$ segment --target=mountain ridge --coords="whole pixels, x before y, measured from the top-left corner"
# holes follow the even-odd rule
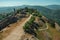
[[[55,10],[56,10],[60,9],[60,5],[48,5],[44,7],[49,8]]]
[[[4,14],[5,12],[10,12],[11,9],[11,12],[13,12],[14,7],[15,9],[25,8],[25,7],[28,7],[29,8],[37,9],[42,15],[46,16],[47,18],[54,20],[54,21],[57,21],[60,22],[59,20],[60,20],[60,19],[59,19],[60,17],[58,15],[60,15],[60,14],[59,14],[60,12],[59,12],[60,10],[58,11],[58,10],[52,10],[52,9],[43,6],[31,6],[31,5],[22,5],[22,6],[5,7],[5,9],[3,8],[2,9],[4,9],[4,10],[1,11],[5,11]],[[7,9],[5,10],[5,9]],[[8,10],[8,9],[10,9]],[[1,9],[1,8],[0,8]],[[7,11],[6,10],[7,10]],[[57,11],[57,12],[56,11]],[[55,13],[56,12],[56,13]],[[58,15],[57,14],[58,14]]]

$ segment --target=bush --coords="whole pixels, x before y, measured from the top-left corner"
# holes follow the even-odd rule
[[[31,24],[34,22],[35,18],[35,17],[32,16],[30,20],[27,22],[23,28],[26,32],[27,29],[29,32]]]
[[[41,17],[43,16],[39,13],[34,13],[33,16],[36,16]]]

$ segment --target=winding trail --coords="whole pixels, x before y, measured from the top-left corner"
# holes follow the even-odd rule
[[[39,29],[39,31],[43,31],[43,34],[45,38],[45,40],[49,40],[49,38],[50,34],[45,30],[48,30],[48,23],[46,21],[46,28],[42,29]]]
[[[47,30],[48,28],[48,23],[46,21],[46,28],[42,29],[39,29],[39,31]]]
[[[7,37],[2,40],[17,40],[21,39],[21,37],[24,33],[23,27],[28,20],[29,22],[29,20],[32,16],[31,14],[24,22],[14,29],[13,30]]]

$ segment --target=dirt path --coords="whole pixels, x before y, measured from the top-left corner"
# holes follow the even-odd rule
[[[46,23],[46,28],[40,29],[39,30],[40,32],[41,30],[45,39],[43,40],[49,40],[50,34],[45,30],[48,30],[48,23]]]
[[[48,29],[48,23],[46,23],[46,28],[42,29],[39,29],[39,31],[43,31]]]
[[[17,40],[21,39],[21,37],[24,33],[23,27],[26,22],[30,19],[32,15],[30,15],[29,18],[28,18],[21,24],[12,31],[9,35],[10,36],[8,36],[2,40]]]
[[[31,40],[38,40],[35,36],[27,33],[23,35],[22,36],[20,40],[28,40],[26,39]]]
[[[0,32],[2,33],[0,35],[2,36],[2,38],[6,38],[12,32],[12,30],[14,30],[15,28],[18,27],[18,25],[19,25],[24,22],[28,17],[27,18],[23,18],[19,20],[15,23],[9,25],[9,27],[8,26],[2,30]],[[1,35],[2,34],[2,35]]]

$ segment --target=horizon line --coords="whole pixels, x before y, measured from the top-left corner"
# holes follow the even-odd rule
[[[26,5],[22,4],[24,5],[16,5],[4,6],[0,6],[1,7],[9,7],[20,6],[49,6],[47,5],[32,5],[28,4],[30,5]],[[51,5],[60,5],[58,4],[48,4]]]

